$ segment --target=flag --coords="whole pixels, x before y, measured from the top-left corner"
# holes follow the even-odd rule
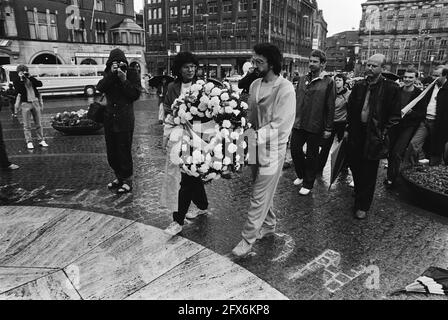
[[[401,114],[403,118],[408,112],[412,110],[419,101],[433,88],[437,80],[436,80],[428,86],[420,95],[413,100],[401,110]]]

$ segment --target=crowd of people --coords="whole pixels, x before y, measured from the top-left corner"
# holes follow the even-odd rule
[[[251,62],[239,84],[242,99],[249,104],[249,120],[257,134],[257,162],[250,165],[254,177],[247,218],[242,231],[242,239],[231,252],[241,258],[249,253],[255,241],[275,232],[276,222],[273,201],[289,145],[297,179],[290,183],[300,187],[298,194],[305,197],[312,193],[317,175],[323,171],[335,138],[340,142],[346,139],[348,166],[352,173],[355,197],[353,214],[356,219],[365,219],[373,202],[380,160],[388,159],[387,177],[384,182],[389,189],[394,186],[400,171],[405,166],[419,164],[437,165],[448,162],[448,80],[448,66],[441,65],[434,68],[431,81],[423,91],[417,85],[419,72],[411,67],[407,69],[400,84],[384,76],[386,57],[378,53],[368,58],[364,78],[350,84],[351,79],[344,74],[331,75],[325,71],[327,57],[323,51],[313,49],[309,58],[309,73],[289,81],[281,75],[282,54],[275,45],[264,43],[255,46]],[[160,204],[172,211],[173,221],[164,231],[172,236],[181,232],[185,221],[206,213],[209,204],[204,183],[201,179],[182,172],[178,164],[173,162],[169,152],[175,142],[173,133],[180,124],[173,122],[172,104],[182,94],[188,92],[198,78],[197,72],[199,64],[197,57],[190,52],[179,52],[174,59],[173,66],[174,82],[162,84],[157,93],[160,106],[158,120],[163,123],[163,146],[166,151],[165,177],[161,192]],[[137,73],[128,67],[128,61],[121,49],[114,49],[110,53],[103,79],[97,85],[97,90],[105,95],[104,123],[107,160],[116,178],[106,186],[120,194],[132,192],[133,162],[131,153],[135,119],[132,103],[140,97],[141,87]],[[10,111],[13,119],[20,109],[23,117],[25,141],[28,149],[34,148],[31,136],[31,117],[34,118],[40,147],[46,147],[41,122],[42,101],[38,89],[43,84],[29,74],[25,65],[17,67],[19,77],[7,94],[10,104]],[[0,164],[3,169],[13,170],[19,167],[8,161],[0,126]],[[200,210],[189,210],[193,202]]]

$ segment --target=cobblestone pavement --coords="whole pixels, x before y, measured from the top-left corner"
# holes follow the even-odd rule
[[[411,295],[389,296],[390,292],[411,283],[429,266],[448,268],[448,218],[435,214],[436,208],[421,209],[401,182],[393,192],[385,190],[382,184],[385,172],[381,168],[374,204],[366,221],[352,219],[353,190],[349,187],[344,174],[328,191],[328,164],[309,197],[300,197],[297,187],[292,185],[295,175],[292,167],[285,167],[274,202],[278,220],[276,234],[255,244],[254,255],[236,262],[261,278],[291,299],[447,299],[439,296]],[[171,220],[171,213],[160,207],[158,201],[165,160],[161,147],[162,126],[157,123],[157,102],[153,95],[135,103],[136,125],[133,148],[135,172],[134,190],[132,194],[119,196],[107,190],[106,185],[114,178],[106,160],[103,132],[87,136],[66,136],[52,129],[49,119],[52,114],[66,110],[77,110],[81,106],[88,107],[84,99],[51,99],[44,111],[44,131],[50,146],[45,149],[26,150],[21,125],[12,122],[4,108],[0,115],[5,140],[11,160],[21,166],[20,170],[0,173],[0,204],[15,205],[61,207],[92,211],[137,221],[163,229]],[[181,235],[222,255],[227,255],[238,242],[248,207],[251,188],[249,172],[245,171],[230,180],[219,180],[207,185],[210,206],[209,215],[200,217],[186,226]]]

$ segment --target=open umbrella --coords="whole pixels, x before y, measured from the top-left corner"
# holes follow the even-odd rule
[[[395,81],[401,78],[396,74],[388,71],[384,71],[383,73],[382,71],[382,75],[386,78],[391,79],[389,80]]]
[[[213,78],[207,78],[207,82],[211,82],[217,86],[222,88],[223,86],[224,88],[224,84],[218,80]]]
[[[329,188],[330,190],[331,186],[334,182],[343,168],[346,161],[347,147],[347,139],[345,136],[341,141],[336,147],[331,154],[331,171],[330,184]]]
[[[419,277],[411,284],[402,289],[393,292],[392,295],[397,295],[403,293],[420,293],[431,294],[448,295],[448,270],[440,268],[434,267],[430,267]]]
[[[159,76],[154,76],[148,80],[148,85],[151,87],[155,87],[155,88],[159,87],[162,83],[163,79],[166,79],[166,82],[167,84],[175,80],[174,79],[174,78],[170,76],[166,75],[157,75]]]

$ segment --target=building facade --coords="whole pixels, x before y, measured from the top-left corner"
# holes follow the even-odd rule
[[[0,5],[0,64],[57,64],[104,64],[107,60],[110,51],[114,48],[119,47],[125,52],[130,63],[141,70],[146,70],[146,63],[144,57],[144,47],[143,43],[144,33],[143,29],[134,23],[134,5],[133,0],[57,0],[50,1],[33,0],[1,0]]]
[[[327,38],[326,44],[327,62],[326,70],[333,72],[349,72],[353,71],[357,73],[356,67],[359,63],[359,52],[360,48],[359,37],[359,30],[353,30],[351,31],[344,31]]]
[[[173,56],[179,51],[191,51],[199,57],[201,66],[199,72],[218,79],[242,73],[242,65],[251,58],[253,45],[264,42],[270,42],[278,46],[284,55],[283,70],[289,74],[297,71],[304,74],[308,69],[308,58],[312,47],[313,31],[313,17],[317,7],[316,0],[163,0],[145,0],[144,16],[147,34],[146,43],[148,69],[154,74],[160,74],[169,70]]]
[[[326,46],[327,33],[328,33],[327,23],[324,18],[322,10],[316,10],[314,16],[314,24],[313,41],[312,48],[314,49],[325,50]]]
[[[411,0],[388,0],[384,1],[370,0],[362,4],[363,15],[360,25],[361,62],[364,66],[369,56],[375,53],[384,54],[387,58],[387,67],[390,71],[400,74],[404,73],[407,66],[413,65],[426,75],[430,73],[435,65],[446,63],[448,51],[448,0],[440,0],[419,1]]]

